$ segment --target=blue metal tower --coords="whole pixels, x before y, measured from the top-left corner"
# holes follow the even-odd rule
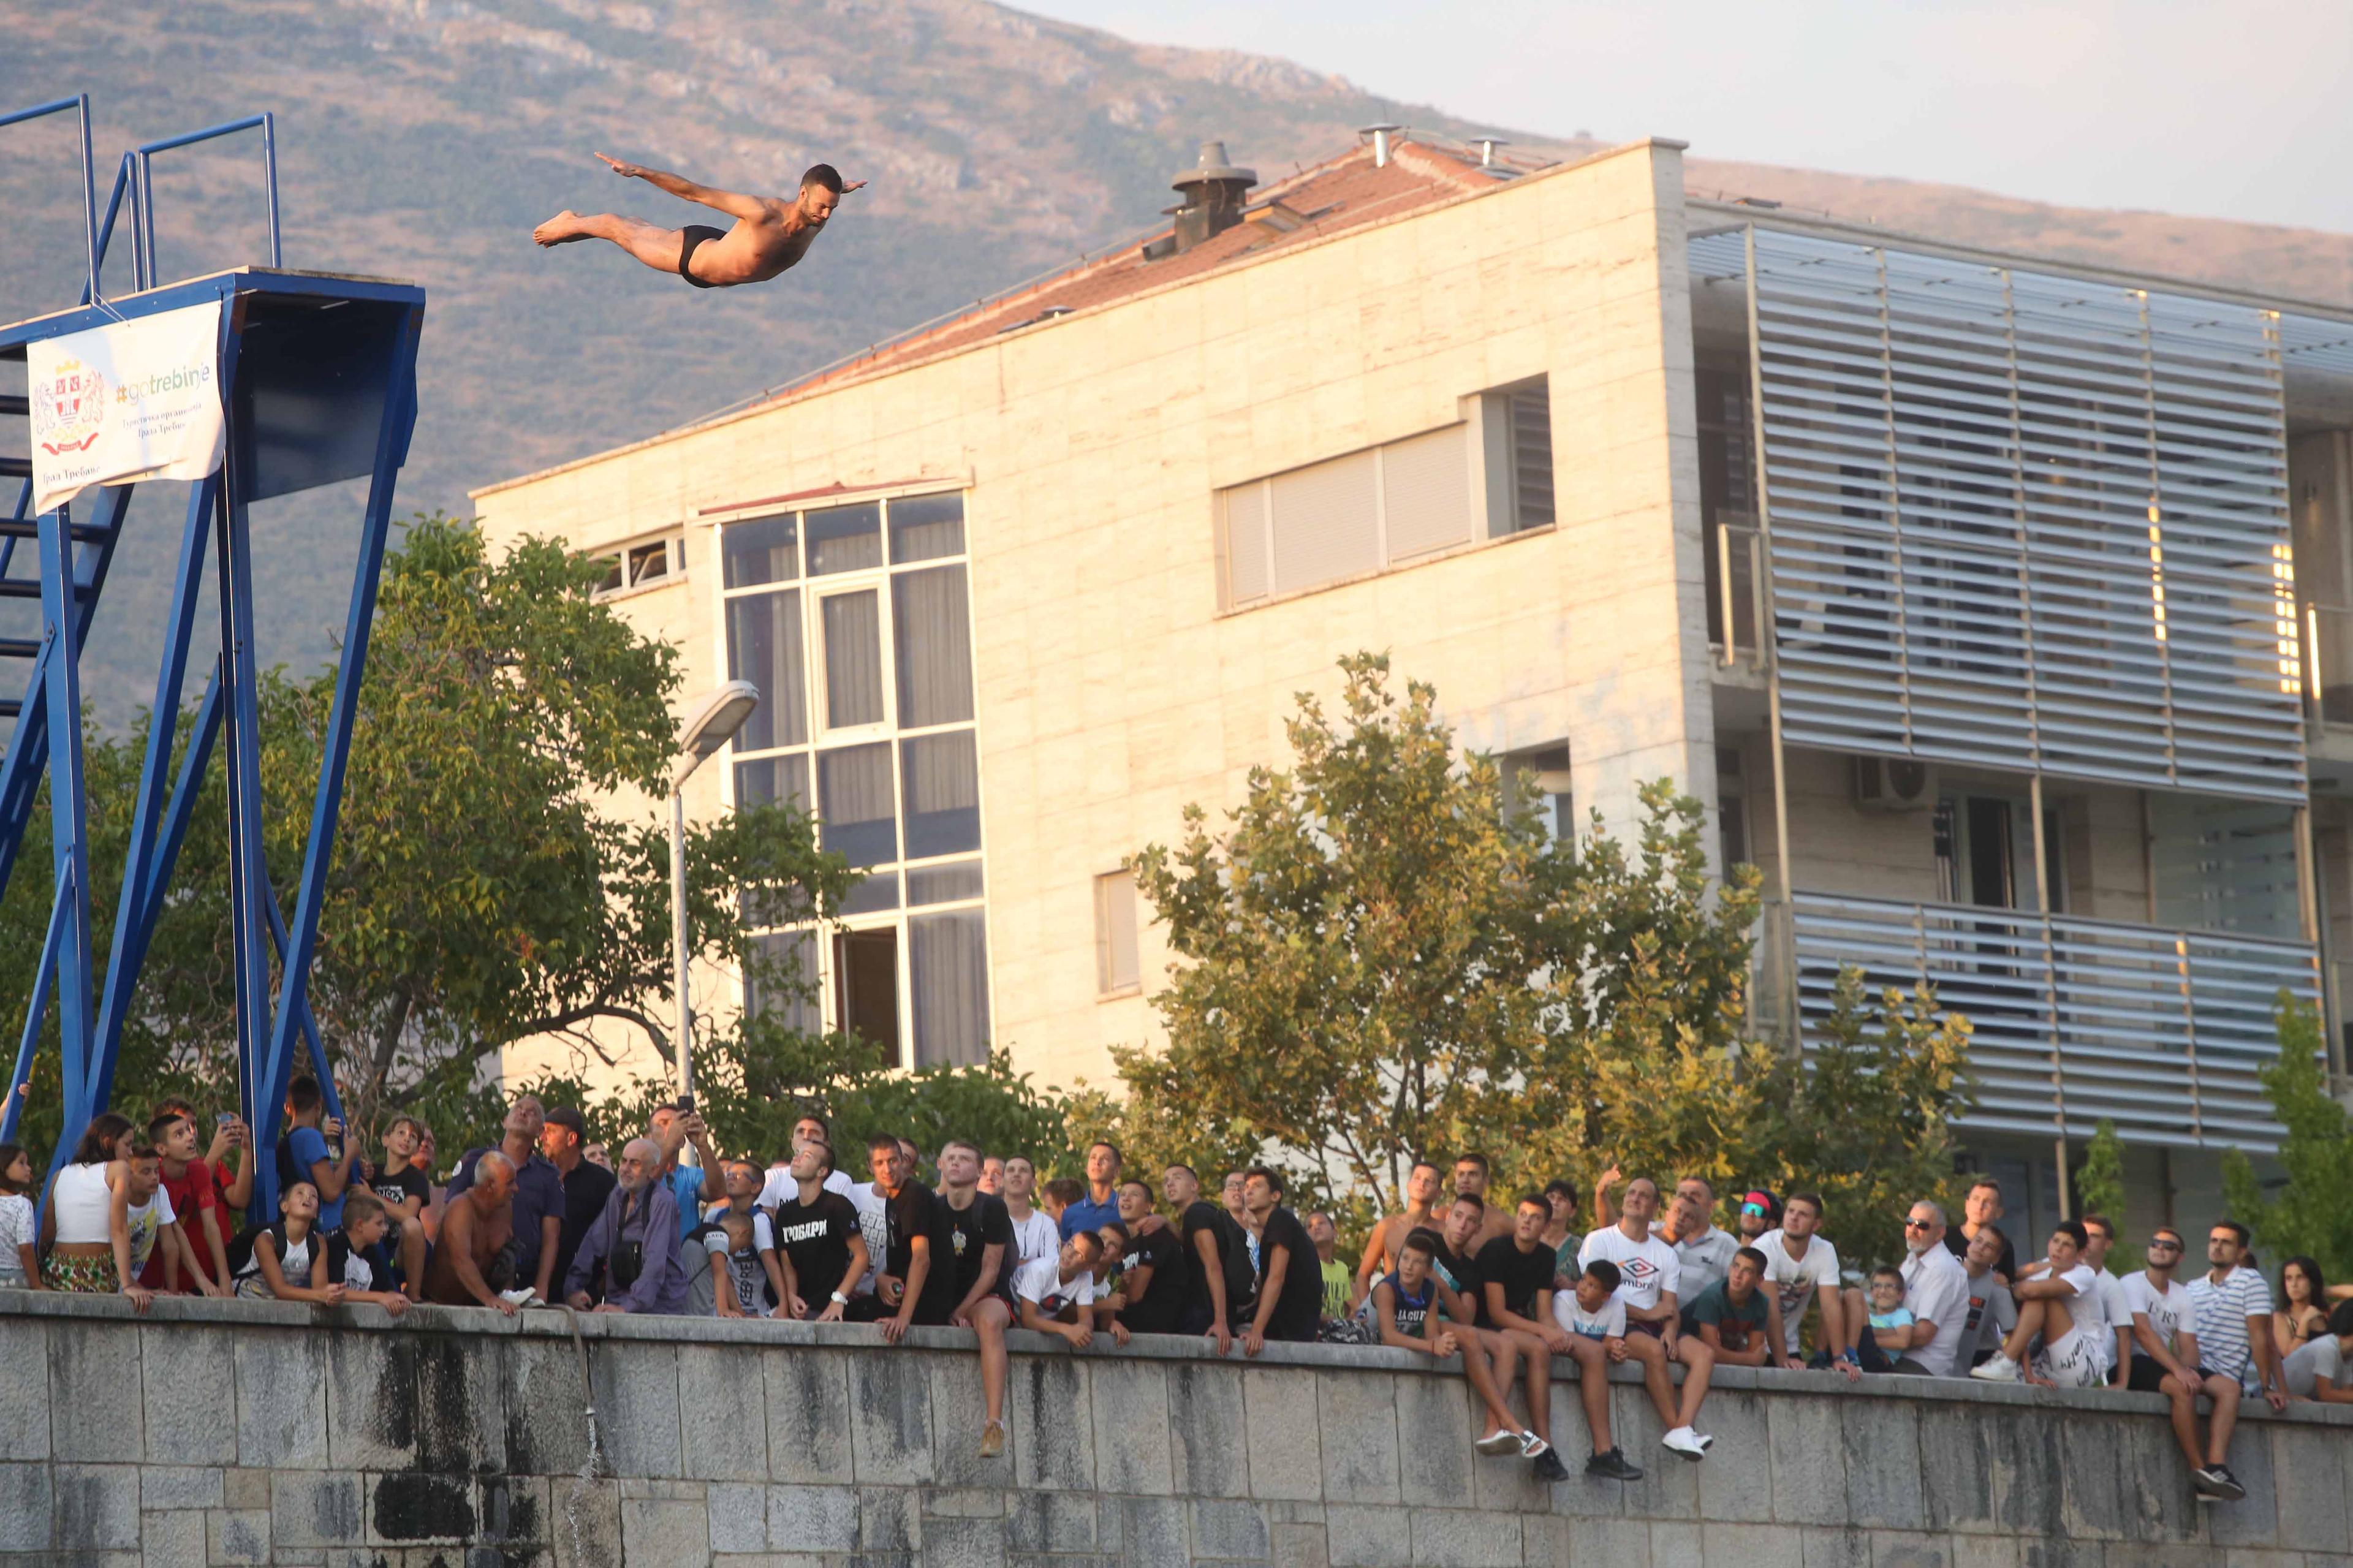
[[[101,217],[92,170],[88,95],[0,115],[0,128],[48,114],[79,113],[89,278],[77,306],[0,329],[0,366],[26,362],[28,348],[70,334],[218,303],[216,374],[227,437],[221,464],[190,488],[112,940],[100,973],[93,943],[79,668],[136,484],[114,482],[34,517],[32,458],[0,449],[0,477],[24,479],[12,511],[0,511],[0,597],[39,601],[40,637],[0,640],[0,657],[29,667],[22,699],[0,700],[0,716],[16,721],[0,761],[0,891],[12,873],[43,781],[50,799],[52,909],[10,1081],[0,1139],[14,1138],[33,1058],[54,991],[62,1060],[64,1118],[52,1175],[111,1096],[116,1057],[177,857],[216,748],[224,762],[240,1100],[253,1136],[254,1213],[275,1215],[277,1175],[273,1152],[298,1037],[336,1116],[334,1079],[306,997],[396,480],[413,428],[424,291],[408,284],[282,269],[273,117],[257,116],[144,144],[124,154]],[[369,480],[334,693],[299,878],[287,910],[264,862],[251,503],[363,476]],[[164,284],[156,272],[151,162],[157,153],[249,130],[262,133],[271,261]],[[100,289],[102,267],[126,194],[130,199],[134,292],[110,300]],[[185,757],[171,765],[190,662],[211,665]],[[218,626],[200,633],[197,600],[208,572],[217,587]],[[30,416],[29,398],[0,394],[0,416]],[[10,572],[18,542],[35,545],[34,570]]]

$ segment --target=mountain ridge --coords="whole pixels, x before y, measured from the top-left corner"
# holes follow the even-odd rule
[[[1573,158],[1603,143],[1490,127],[1385,98],[1287,59],[1140,43],[976,0],[790,0],[753,9],[673,0],[153,0],[68,12],[10,0],[0,105],[92,91],[103,183],[114,149],[265,108],[277,110],[288,266],[414,279],[428,289],[419,426],[399,504],[463,510],[466,491],[672,428],[1152,226],[1199,140],[1222,137],[1235,160],[1268,176],[1349,145],[1361,124],[1397,120],[1444,136],[1505,135],[1525,154]],[[2059,207],[1952,187],[1691,158],[1691,189],[1758,197],[1948,239],[2353,305],[2353,237],[2178,216]],[[598,150],[740,188],[788,189],[820,158],[868,180],[802,267],[763,289],[703,294],[596,246],[535,251],[528,231],[558,208],[618,210],[674,225],[691,210],[647,186],[617,183],[588,156]],[[0,321],[38,314],[71,300],[80,268],[70,132],[59,121],[0,132],[0,194],[16,217],[0,252]],[[170,278],[262,255],[257,154],[249,140],[165,154],[157,161],[159,261]],[[353,496],[288,502],[270,515],[260,589],[278,613],[264,655],[303,666],[328,656],[343,600]],[[139,630],[161,620],[174,529],[145,523],[122,546],[101,622],[127,604],[123,633],[93,648],[91,689],[110,721],[149,695],[153,655]],[[120,248],[108,287],[128,287]]]

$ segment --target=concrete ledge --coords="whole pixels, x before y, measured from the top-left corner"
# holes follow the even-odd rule
[[[1586,1479],[1580,1400],[1556,1388],[1551,1406],[1571,1479],[1544,1486],[1523,1459],[1478,1457],[1468,1445],[1483,1425],[1457,1364],[1388,1349],[1272,1345],[1253,1360],[1188,1339],[1150,1337],[1074,1353],[1059,1339],[1011,1334],[1002,1455],[979,1457],[984,1391],[968,1332],[918,1329],[893,1349],[871,1326],[585,1315],[554,1312],[417,1308],[396,1321],[375,1308],[169,1299],[141,1314],[124,1299],[0,1291],[0,1568],[72,1562],[267,1562],[303,1568],[454,1568],[460,1563],[665,1568],[1187,1568],[1206,1563],[1334,1568],[1565,1568],[1566,1564],[2043,1563],[2320,1566],[2353,1552],[2353,1409],[2307,1405],[2247,1410],[2229,1456],[2250,1495],[2234,1505],[2199,1505],[2156,1395],[1725,1368],[1699,1420],[1718,1440],[1704,1463],[1675,1459],[1631,1368],[1612,1373],[1612,1436],[1647,1475],[1630,1485]],[[594,1429],[584,1411],[583,1355],[594,1386]]]

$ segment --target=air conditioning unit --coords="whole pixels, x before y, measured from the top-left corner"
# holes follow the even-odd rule
[[[1882,812],[1908,812],[1929,809],[1936,797],[1936,779],[1932,764],[1916,759],[1858,756],[1853,759],[1853,798],[1859,809]]]

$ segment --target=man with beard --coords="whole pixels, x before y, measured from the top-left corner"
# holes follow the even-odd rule
[[[638,1137],[624,1146],[617,1173],[617,1184],[604,1210],[577,1249],[565,1286],[566,1299],[575,1309],[673,1316],[685,1310],[689,1280],[680,1262],[678,1207],[670,1184],[660,1178],[665,1157],[663,1148],[649,1137]],[[601,1278],[602,1302],[593,1300]]]

